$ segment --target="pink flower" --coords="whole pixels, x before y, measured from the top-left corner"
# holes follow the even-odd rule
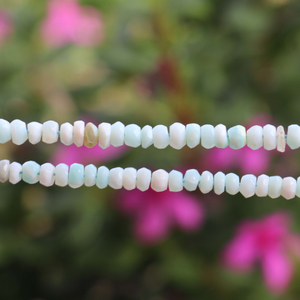
[[[0,10],[0,43],[6,40],[6,39],[12,32],[12,23],[6,12],[2,10]]]
[[[103,26],[99,12],[95,8],[89,7],[83,7],[75,0],[51,0],[48,5],[47,14],[41,28],[41,32],[44,39],[48,44],[55,47],[59,47],[68,44],[74,44],[87,46],[91,46],[99,44],[103,37]]]
[[[259,262],[261,266],[263,275],[267,288],[274,293],[281,293],[285,291],[291,281],[294,271],[292,263],[288,254],[293,254],[299,257],[300,246],[299,237],[289,231],[290,224],[288,216],[282,212],[278,212],[264,218],[264,219],[255,221],[251,220],[244,222],[238,226],[235,237],[225,248],[222,254],[224,264],[229,268],[236,271],[244,272],[248,272],[254,267],[255,263]]]
[[[134,233],[138,240],[145,244],[152,244],[162,240],[167,236],[170,231],[172,226],[177,226],[186,231],[192,231],[200,227],[204,218],[204,211],[203,207],[199,201],[191,195],[184,192],[178,193],[174,193],[167,191],[158,193],[150,189],[146,192],[142,192],[136,189],[132,191],[122,191],[117,203],[121,211],[133,218],[134,222]]]

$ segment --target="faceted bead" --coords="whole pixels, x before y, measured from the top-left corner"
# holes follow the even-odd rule
[[[147,148],[153,144],[153,130],[151,126],[147,125],[143,127],[141,131],[141,138],[142,148]]]
[[[174,170],[172,170],[169,175],[169,190],[172,192],[178,192],[183,190],[183,174],[181,172]]]
[[[186,128],[183,124],[179,123],[175,123],[170,126],[170,146],[175,149],[182,149],[186,144]]]
[[[151,177],[152,175],[150,170],[146,168],[142,168],[137,171],[137,188],[142,191],[144,191],[148,190],[151,182]]]
[[[84,145],[88,148],[92,148],[98,144],[98,127],[96,127],[93,123],[89,122],[85,127],[84,138]]]
[[[239,181],[239,176],[233,173],[230,173],[225,176],[225,180],[226,192],[231,195],[234,195],[238,193],[239,191],[240,182]]]
[[[117,167],[112,169],[111,168],[109,175],[109,180],[108,182],[110,187],[112,187],[114,189],[120,189],[122,188],[123,178],[123,172],[124,172],[123,168],[119,167]]]
[[[272,150],[276,148],[276,127],[272,125],[268,124],[263,127],[263,137],[264,149],[268,150]]]
[[[193,148],[200,144],[201,130],[201,129],[200,125],[193,123],[186,125],[186,141],[187,145],[189,148]]]
[[[74,130],[73,125],[67,122],[67,123],[62,124],[60,128],[60,139],[61,143],[67,146],[71,145],[73,144],[73,140]]]
[[[263,143],[263,130],[261,126],[256,125],[247,130],[247,146],[252,149],[255,150],[256,150],[262,147]]]
[[[218,195],[224,193],[225,189],[225,174],[223,172],[219,172],[214,175],[214,192]]]
[[[99,138],[99,147],[102,147],[100,148],[105,149],[109,147],[110,146],[111,130],[111,124],[109,123],[103,122],[98,126]]]
[[[272,198],[272,199],[277,198],[281,195],[282,181],[283,181],[281,177],[279,176],[271,176],[269,179],[268,196]]]
[[[110,143],[115,147],[119,147],[123,145],[124,144],[124,140],[125,128],[124,124],[118,121],[119,122],[114,123],[111,127],[111,138]]]
[[[8,160],[1,160],[0,163],[0,182],[3,183],[7,181],[9,177],[9,173],[10,161]]]
[[[238,126],[231,127],[228,131],[229,146],[233,149],[235,149],[235,150],[243,148],[246,144],[246,132],[245,127],[244,127],[240,125],[236,125]]]
[[[293,124],[288,127],[287,139],[287,143],[290,148],[292,149],[296,149],[300,147],[300,126]]]
[[[73,140],[74,138],[74,144],[78,147],[82,147],[84,143],[84,138],[85,126],[85,122],[84,122],[80,120],[75,122],[74,121],[74,126],[73,131],[74,129],[74,135]]]
[[[84,166],[81,164],[75,163],[70,166],[70,167],[68,183],[71,188],[77,188],[81,187],[84,183]]]
[[[45,143],[50,144],[54,143],[58,141],[58,136],[59,126],[57,122],[53,121],[48,121],[43,123],[42,132],[42,141]]]
[[[166,148],[169,144],[169,136],[168,129],[166,126],[162,125],[158,125],[153,128],[153,137],[154,147],[159,148],[157,149],[162,149]]]
[[[255,176],[251,174],[246,174],[248,175],[244,175],[241,179],[240,188],[240,193],[246,198],[252,197],[255,193],[256,185],[256,176]]]
[[[58,164],[55,168],[55,185],[62,187],[64,187],[68,185],[69,170],[69,166],[65,164],[61,163],[62,164]]]
[[[132,190],[136,188],[137,170],[135,168],[131,168],[125,168],[123,174],[123,187],[127,190]]]
[[[200,191],[204,194],[209,193],[213,188],[214,180],[213,175],[212,173],[208,171],[204,171],[201,175],[200,183],[199,185]]]
[[[96,166],[92,164],[88,164],[90,165],[85,166],[84,174],[85,174],[84,178],[84,182],[85,186],[90,187],[94,186],[96,183],[97,172],[98,170]]]
[[[266,197],[268,194],[269,180],[269,176],[263,174],[259,176],[258,175],[256,191],[256,195],[259,197]]]
[[[3,119],[0,119],[0,144],[2,144],[6,143],[11,140],[11,126],[9,122]]]
[[[187,191],[195,191],[197,188],[200,181],[201,177],[199,173],[196,169],[191,169],[186,171],[183,182],[183,185]]]
[[[108,168],[104,166],[102,166],[98,168],[96,183],[97,187],[101,189],[103,189],[107,187],[108,185],[109,174],[110,172]]]
[[[14,162],[10,164],[9,171],[9,182],[13,184],[16,184],[21,181],[22,177],[22,173],[21,175],[22,169],[22,165],[20,163]]]
[[[124,140],[125,138],[125,143],[127,146],[135,148],[140,146],[141,144],[141,129],[138,125],[134,124],[130,124],[125,127],[125,135]]]
[[[24,143],[25,143],[28,138],[26,123],[20,120],[15,120],[11,122],[11,132],[12,142],[16,145],[20,145]]]
[[[283,126],[278,126],[277,128],[276,137],[277,151],[281,152],[285,152],[286,142],[285,136],[285,132]]]
[[[214,147],[216,142],[215,130],[214,126],[208,124],[201,126],[201,143],[202,147],[207,148],[205,149],[210,149]]]
[[[28,161],[23,164],[22,169],[23,172],[22,177],[23,181],[27,182],[25,183],[33,184],[37,183],[39,181],[40,169],[40,165],[33,161]]]
[[[220,124],[216,126],[215,125],[216,142],[216,147],[221,148],[226,148],[228,146],[228,142],[227,129],[225,125],[221,124]]]
[[[34,145],[40,142],[42,137],[42,131],[43,125],[37,122],[32,122],[27,125],[28,129],[28,139],[30,143]]]
[[[168,186],[168,181],[169,173],[164,170],[160,169],[155,171],[152,173],[151,187],[153,190],[157,192],[161,192],[167,190]]]
[[[287,177],[283,179],[282,183],[282,187],[281,194],[285,199],[289,200],[295,197],[296,193],[297,182],[296,181],[293,177]]]
[[[41,165],[40,169],[40,173],[39,180],[40,184],[41,184],[47,187],[52,186],[54,183],[54,179],[55,167],[50,163],[46,163],[42,165]]]

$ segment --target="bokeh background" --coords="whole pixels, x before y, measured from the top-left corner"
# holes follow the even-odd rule
[[[227,0],[83,0],[0,0],[0,117],[9,121],[20,119],[26,122],[54,120],[61,124],[81,119],[95,123],[120,121],[126,124],[135,123],[141,126],[163,124],[168,126],[175,122],[233,126],[239,124],[246,126],[271,124],[287,126],[299,122],[300,100],[300,6],[297,0]],[[30,185],[21,182],[14,186],[6,182],[0,186],[0,299],[45,300],[149,299],[154,300],[209,299],[299,299],[300,289],[300,204],[297,198],[292,200],[263,198],[208,194],[204,195],[199,192],[161,193],[89,188],[76,189]],[[40,144],[32,147],[28,142],[19,147],[9,143],[0,146],[0,158],[23,163],[28,160],[57,163],[62,162],[127,167],[186,171],[190,168],[213,171],[275,175],[299,177],[299,151],[287,150],[285,154],[245,148],[239,151],[214,149],[208,151],[199,146],[192,150],[186,147],[180,152],[169,147],[164,150],[120,147],[102,150],[98,147],[91,149]]]

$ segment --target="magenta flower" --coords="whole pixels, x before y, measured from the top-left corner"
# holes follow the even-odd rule
[[[8,36],[12,33],[12,23],[8,15],[5,11],[1,10],[0,11],[0,43],[1,43],[6,40]]]
[[[174,193],[167,191],[158,193],[150,189],[146,192],[142,192],[136,189],[132,191],[122,191],[117,201],[117,204],[121,211],[133,218],[134,222],[134,233],[138,240],[145,244],[152,244],[162,240],[167,236],[170,231],[172,226],[177,226],[185,231],[192,231],[198,228],[203,223],[204,217],[204,210],[202,204],[195,198],[191,195],[184,192],[178,193]]]
[[[102,41],[103,35],[103,26],[99,12],[95,8],[89,7],[83,7],[75,0],[51,0],[48,5],[47,14],[45,19],[42,24],[41,31],[44,40],[50,45],[54,47],[58,47],[70,44],[74,44],[86,46],[93,46],[98,44]]]
[[[293,254],[299,258],[300,250],[300,238],[289,230],[290,224],[288,215],[282,212],[278,212],[268,216],[261,220],[254,221],[252,220],[246,221],[238,226],[235,236],[231,242],[227,245],[222,254],[223,261],[226,266],[234,271],[249,272],[257,262],[260,263],[265,283],[268,289],[273,293],[281,293],[285,291],[292,279],[294,269],[289,255]]]

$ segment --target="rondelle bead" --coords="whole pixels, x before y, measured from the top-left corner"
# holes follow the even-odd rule
[[[40,184],[41,184],[47,187],[52,186],[54,183],[54,179],[55,167],[50,163],[46,163],[42,165],[41,164],[40,171],[39,180]]]
[[[201,129],[200,125],[193,123],[186,125],[186,143],[189,148],[193,148],[200,144],[201,130]]]
[[[235,150],[243,148],[246,144],[246,131],[244,126],[238,125],[237,126],[231,127],[228,131],[229,146],[233,149],[235,149]]]
[[[33,184],[37,183],[39,181],[40,169],[40,165],[33,161],[26,161],[22,166],[22,173],[23,171],[22,177],[23,181],[27,182],[25,183]]]
[[[124,140],[125,128],[124,124],[118,121],[119,122],[114,123],[111,127],[111,138],[110,143],[115,147],[119,147],[123,145],[124,144]]]
[[[74,144],[78,147],[82,147],[84,143],[84,138],[85,126],[85,122],[80,120],[79,121],[75,121],[74,124],[73,131],[74,129],[74,135],[73,140],[74,138]]]
[[[67,123],[62,124],[60,128],[60,139],[61,143],[67,146],[71,145],[73,144],[73,140],[74,130],[73,125],[67,122]]]
[[[277,151],[281,152],[285,152],[286,142],[285,136],[285,132],[283,126],[278,126],[277,128],[276,137]]]
[[[196,169],[189,169],[191,170],[187,170],[184,177],[183,184],[184,188],[188,191],[195,191],[197,188],[200,181],[201,177],[199,173]]]
[[[111,130],[111,124],[109,123],[103,122],[98,126],[99,138],[99,147],[102,147],[100,148],[105,149],[109,147],[110,146]]]
[[[152,175],[150,170],[146,168],[142,168],[137,171],[137,180],[136,185],[137,183],[137,187],[140,191],[144,191],[148,190],[151,182],[151,175]]]
[[[170,146],[173,148],[178,150],[183,148],[186,144],[186,128],[183,124],[176,122],[170,126]]]
[[[200,184],[199,182],[199,187],[200,191],[204,194],[209,193],[213,188],[214,180],[213,175],[212,173],[208,171],[204,171],[201,175]]]
[[[12,142],[16,145],[20,145],[24,143],[25,143],[28,138],[27,129],[26,123],[18,119],[11,122],[11,132]]]
[[[11,140],[11,124],[7,121],[3,119],[0,119],[0,144],[2,144],[6,143]]]
[[[7,181],[9,177],[9,173],[10,161],[8,160],[1,160],[0,163],[0,182],[3,183]]]
[[[21,181],[22,177],[22,165],[20,163],[14,162],[10,164],[9,171],[9,182],[13,184],[16,184]]]
[[[253,126],[247,130],[247,146],[252,149],[255,150],[256,150],[262,147],[263,145],[263,130],[261,126],[256,125],[254,126]]]
[[[125,135],[124,137],[125,143],[127,146],[135,148],[140,146],[141,144],[141,129],[138,125],[134,124],[130,124],[125,127]]]
[[[98,144],[98,127],[96,127],[93,123],[89,122],[90,123],[86,124],[84,134],[84,145],[88,148],[92,148]]]
[[[228,142],[227,129],[225,125],[221,124],[220,124],[216,126],[215,125],[216,142],[216,147],[221,148],[226,148],[228,146]]]
[[[256,176],[255,176],[251,174],[247,174],[247,175],[242,176],[240,184],[240,193],[246,198],[252,197],[255,193],[256,185]]]
[[[276,148],[276,127],[272,125],[268,124],[263,127],[263,137],[264,149],[269,150],[277,149]]]
[[[169,174],[169,190],[172,192],[178,192],[183,190],[183,175],[181,172],[174,170],[172,170]]]
[[[162,125],[158,125],[153,128],[153,139],[154,147],[159,148],[157,149],[162,149],[166,148],[169,144],[169,136],[168,129],[166,126]]]
[[[77,188],[81,187],[84,183],[84,166],[81,164],[75,163],[70,166],[70,168],[68,182],[69,186],[74,189]]]
[[[299,197],[300,197],[300,177],[297,178],[296,187],[296,196]]]
[[[155,171],[152,173],[151,187],[153,190],[157,192],[161,192],[167,190],[168,186],[168,181],[169,173],[164,170],[160,169]]]
[[[269,183],[268,192],[268,196],[272,198],[272,199],[277,198],[281,195],[282,181],[283,181],[281,177],[279,176],[272,176],[270,177],[269,178]]]
[[[114,189],[120,189],[122,188],[123,176],[123,172],[124,172],[123,168],[119,167],[117,167],[112,169],[111,169],[109,173],[109,179],[108,183],[110,187],[112,187]]]
[[[85,186],[90,187],[94,186],[96,183],[97,172],[98,170],[96,166],[92,164],[88,164],[90,165],[85,166],[84,173],[84,182]]]
[[[287,138],[287,142],[288,146],[292,149],[296,149],[300,147],[300,126],[298,125],[293,124],[288,127]]]
[[[142,148],[147,148],[153,144],[153,130],[151,126],[147,125],[143,127],[141,131],[141,140]]]
[[[225,174],[223,172],[219,172],[214,175],[214,192],[218,195],[224,193],[225,189]]]
[[[69,170],[69,166],[65,164],[61,163],[62,164],[58,164],[55,168],[55,185],[62,187],[64,187],[68,185]]]
[[[215,147],[216,143],[215,129],[214,126],[208,124],[201,126],[201,146],[207,149],[211,149],[211,148]]]
[[[109,173],[109,169],[107,167],[103,166],[101,166],[100,168],[99,166],[97,173],[96,184],[98,188],[103,189],[107,187],[108,185]]]
[[[53,121],[48,121],[43,123],[42,132],[42,141],[45,143],[50,144],[54,143],[58,141],[58,136],[59,126],[57,122]]]
[[[238,193],[239,191],[240,182],[239,180],[239,176],[233,173],[230,173],[225,176],[225,180],[226,192],[231,195],[234,195]]]
[[[136,188],[137,171],[135,168],[129,167],[130,168],[125,168],[123,174],[123,187],[127,190],[132,190]]]
[[[255,192],[258,197],[266,197],[268,194],[269,180],[269,176],[263,174],[259,176],[258,175],[256,190]]]
[[[295,197],[296,193],[297,182],[296,181],[293,177],[287,177],[283,179],[282,183],[282,187],[281,194],[285,199],[289,200]]]
[[[30,143],[34,145],[40,142],[42,138],[42,131],[43,125],[37,122],[31,122],[27,125],[28,131],[28,139]]]

